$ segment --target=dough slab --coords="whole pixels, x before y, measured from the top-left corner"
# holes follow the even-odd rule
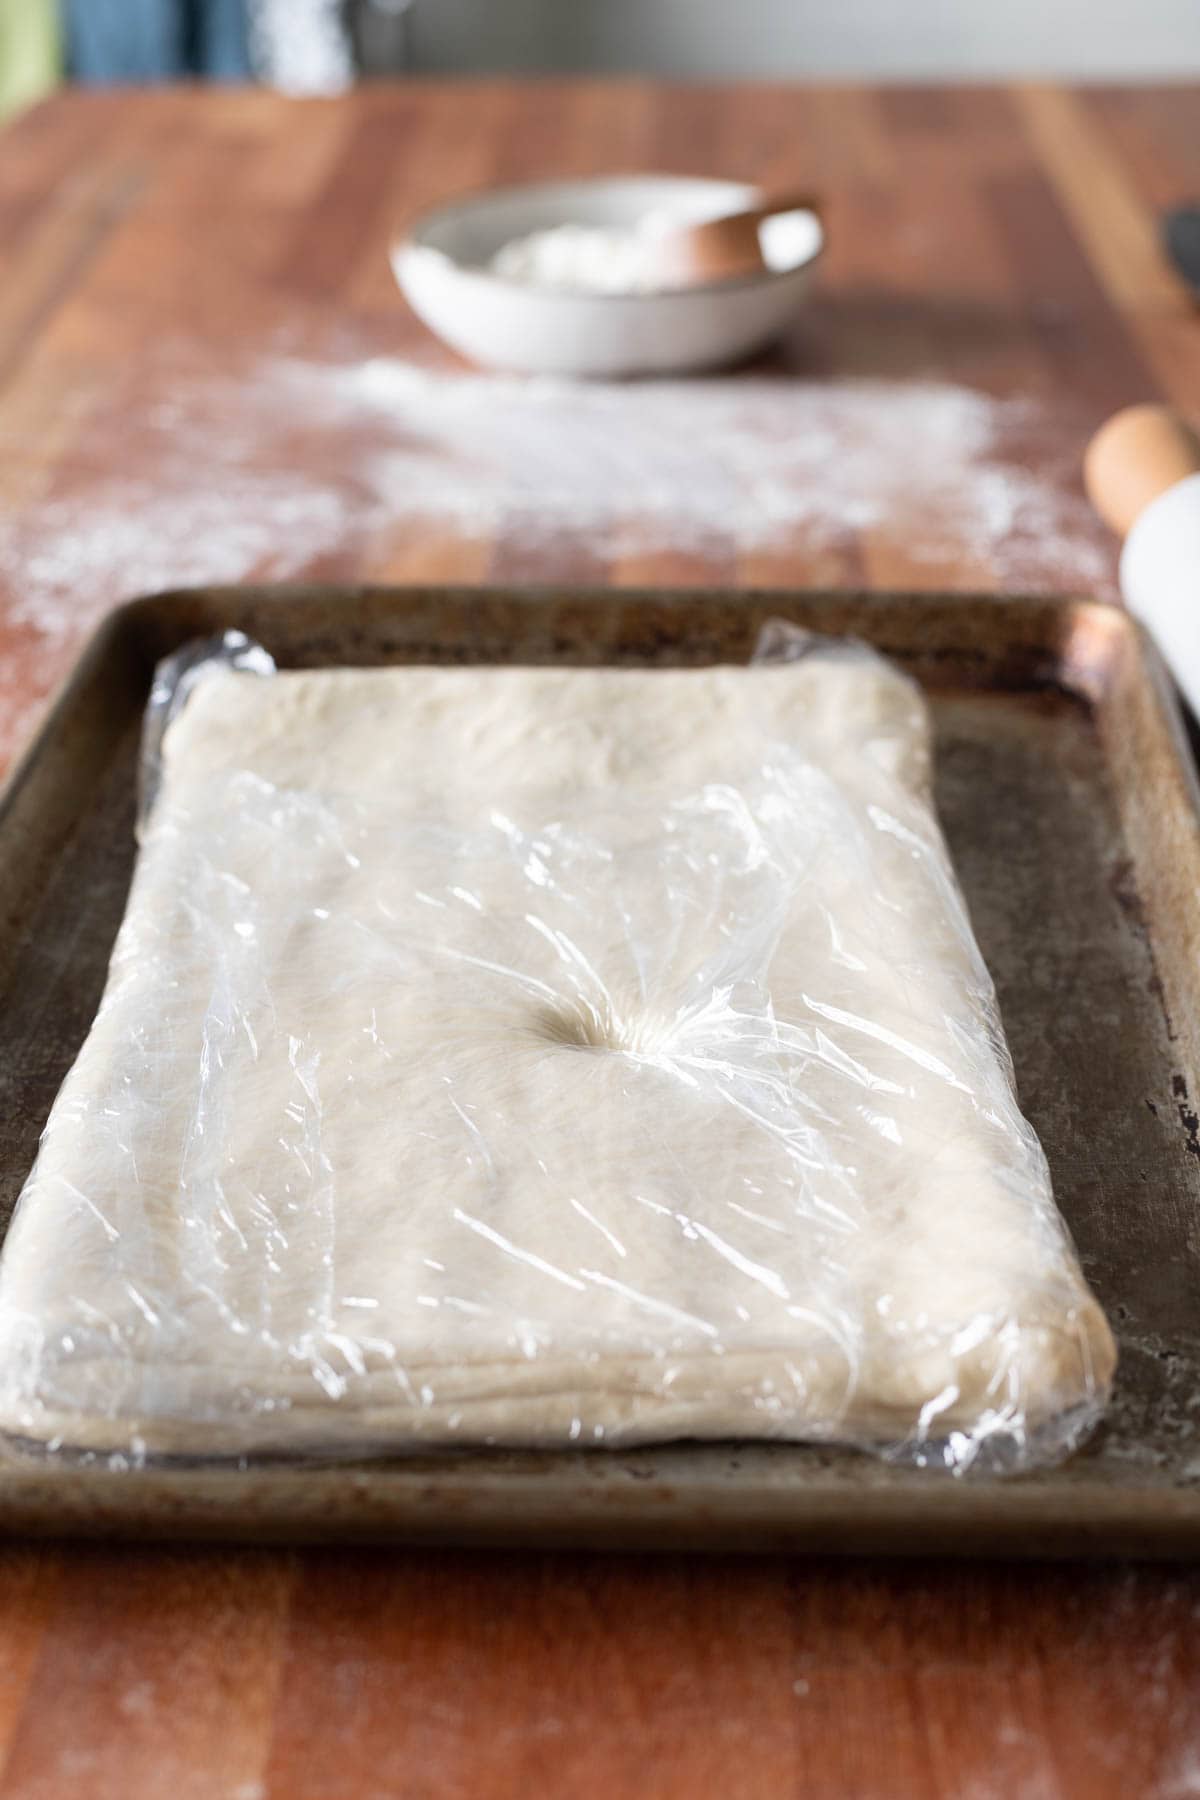
[[[1053,1203],[1043,1152],[1018,1110],[992,994],[929,802],[929,722],[913,684],[872,655],[830,648],[788,665],[679,671],[409,668],[205,677],[165,737],[163,773],[98,1018],[58,1098],[0,1262],[0,1427],[23,1438],[122,1453],[377,1452],[417,1443],[614,1444],[686,1436],[949,1442],[962,1460],[986,1437],[1014,1439],[1102,1401],[1115,1353]]]

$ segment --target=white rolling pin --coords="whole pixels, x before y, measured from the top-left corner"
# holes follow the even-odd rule
[[[1085,481],[1090,498],[1105,521],[1126,538],[1118,569],[1121,590],[1128,607],[1149,629],[1194,714],[1200,719],[1200,437],[1180,416],[1167,407],[1143,404],[1120,411],[1093,437],[1085,456]]]

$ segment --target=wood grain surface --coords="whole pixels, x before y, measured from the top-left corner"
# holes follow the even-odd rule
[[[370,88],[342,101],[296,103],[244,92],[62,96],[7,131],[0,161],[0,742],[6,758],[28,733],[90,623],[131,590],[194,580],[311,573],[335,578],[808,583],[1112,589],[1113,549],[1080,511],[1076,457],[1088,430],[1117,404],[1162,394],[1200,411],[1200,320],[1158,251],[1157,211],[1195,195],[1198,91],[670,89],[630,83]],[[510,1556],[9,1546],[0,1551],[0,1795],[253,1800],[492,1795],[1076,1797],[1200,1795],[1200,1579],[1189,1570]],[[496,469],[482,488],[467,431],[423,443],[383,414],[410,365],[424,381],[455,368],[398,302],[384,254],[394,224],[454,190],[535,174],[672,168],[818,187],[828,196],[831,240],[818,291],[785,346],[739,378],[811,402],[816,383],[836,410],[829,454],[866,478],[881,466],[852,441],[864,396],[888,408],[904,383],[971,430],[913,446],[927,467],[856,509],[842,492],[835,530],[796,503],[772,531],[712,529],[646,532],[587,507],[498,506]],[[462,504],[404,506],[404,483],[429,463]],[[958,537],[937,494],[961,495],[972,516]]]

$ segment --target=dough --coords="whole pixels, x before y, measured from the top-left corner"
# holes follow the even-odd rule
[[[1114,1366],[1113,1344],[1054,1208],[1042,1150],[1018,1111],[992,994],[930,805],[928,719],[916,688],[877,657],[833,647],[788,665],[679,671],[407,668],[205,677],[166,736],[164,770],[99,1015],[55,1105],[0,1263],[0,1424],[14,1435],[106,1450],[164,1453],[390,1449],[421,1441],[553,1446],[732,1436],[952,1444],[954,1457],[1098,1406]]]

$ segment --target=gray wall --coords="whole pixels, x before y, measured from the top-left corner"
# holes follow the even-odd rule
[[[631,71],[682,77],[801,77],[918,80],[1032,75],[1129,79],[1200,75],[1200,0],[457,0],[414,0],[403,21],[404,59],[411,68],[433,72],[542,71]],[[373,0],[381,12],[398,9],[398,0]]]

